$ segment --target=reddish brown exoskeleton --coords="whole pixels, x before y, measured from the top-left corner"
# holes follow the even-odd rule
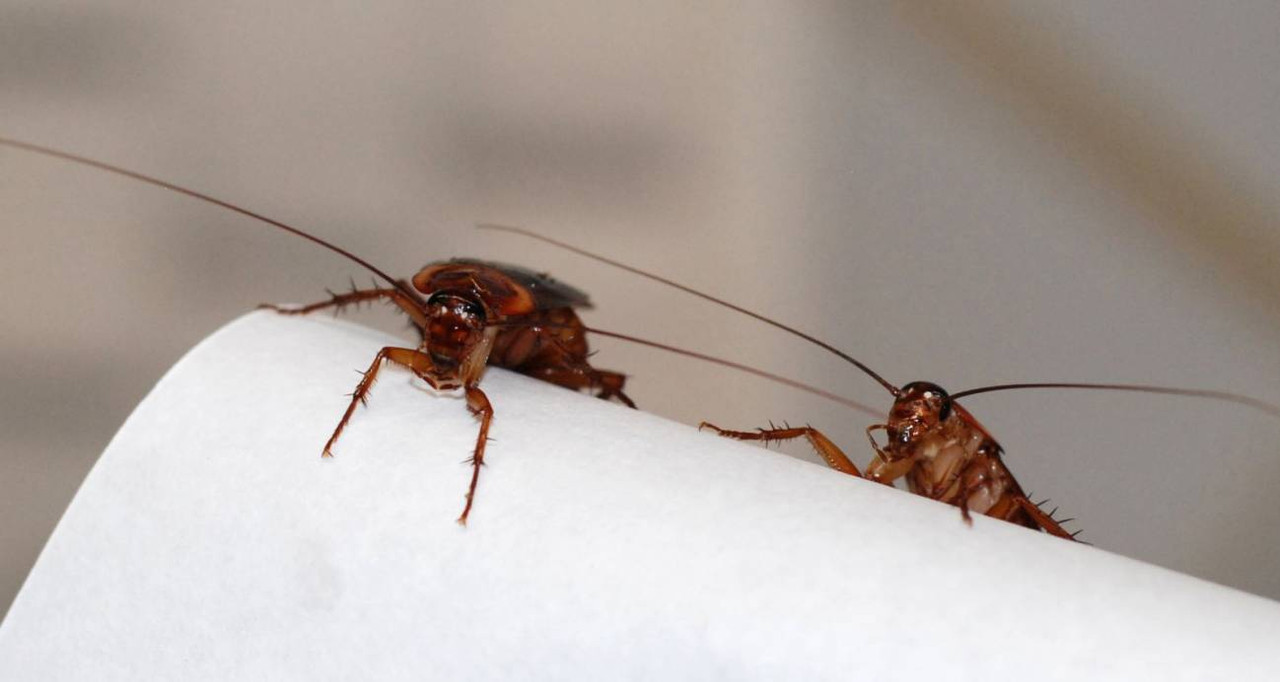
[[[900,388],[891,387],[895,400],[886,423],[870,425],[866,431],[876,456],[863,472],[828,438],[812,427],[762,429],[752,432],[723,429],[705,422],[701,425],[727,437],[744,440],[777,441],[805,437],[832,469],[889,485],[903,477],[910,492],[959,507],[966,522],[972,513],[982,514],[1067,538],[1075,536],[1062,528],[1061,523],[1030,500],[1001,458],[1002,448],[981,424],[940,387],[929,382],[912,382]],[[885,445],[878,444],[872,433],[877,430],[884,430],[889,438]]]
[[[386,347],[379,351],[355,390],[350,403],[323,450],[323,456],[331,456],[334,445],[359,404],[364,403],[384,363],[400,364],[438,390],[462,389],[470,411],[481,420],[471,461],[472,473],[464,508],[458,520],[464,525],[471,510],[494,410],[479,383],[486,365],[496,365],[568,388],[587,390],[602,398],[615,398],[633,408],[634,404],[623,392],[625,375],[596,369],[589,364],[586,329],[573,309],[590,306],[586,294],[541,274],[513,266],[474,260],[457,259],[428,265],[412,278],[412,285],[392,277],[352,253],[298,229],[196,191],[115,166],[41,146],[0,138],[0,144],[89,166],[206,201],[266,223],[324,247],[364,267],[390,285],[330,296],[330,300],[298,308],[267,307],[291,316],[370,301],[392,302],[409,317],[421,337],[417,348]]]
[[[296,308],[263,306],[283,314],[296,315],[378,300],[395,303],[410,319],[421,336],[418,348],[386,347],[380,350],[354,391],[349,405],[323,450],[322,456],[332,456],[332,448],[359,404],[364,404],[382,366],[388,362],[403,366],[438,390],[462,389],[470,411],[481,421],[472,459],[472,475],[459,523],[465,524],[471,509],[494,410],[479,383],[485,367],[492,364],[572,389],[586,389],[603,399],[614,398],[634,408],[634,403],[624,394],[625,375],[593,368],[589,363],[585,327],[573,309],[590,306],[587,295],[544,274],[515,266],[469,259],[456,259],[427,265],[411,279],[413,290],[400,280],[392,288],[376,288],[331,295],[329,300]]]
[[[742,307],[656,275],[521,228],[481,224],[481,229],[493,229],[526,236],[625,270],[678,289],[749,316],[804,339],[853,364],[895,396],[886,421],[865,428],[876,456],[863,472],[828,438],[812,426],[759,429],[752,431],[726,430],[703,421],[699,428],[709,428],[726,437],[741,440],[771,442],[805,438],[830,467],[844,473],[889,485],[902,478],[910,492],[959,507],[966,522],[974,512],[1071,539],[1075,536],[1064,529],[1061,522],[1032,502],[1004,463],[1000,443],[955,399],[980,393],[1027,388],[1067,388],[1132,391],[1219,399],[1248,406],[1279,417],[1280,408],[1260,400],[1225,392],[1124,384],[1056,383],[1009,384],[972,389],[950,395],[936,384],[919,381],[896,387],[861,362],[817,338]],[[888,440],[883,446],[876,441],[873,433],[883,430]]]

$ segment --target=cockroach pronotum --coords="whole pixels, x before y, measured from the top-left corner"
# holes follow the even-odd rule
[[[1072,519],[1056,519],[1029,498],[1002,459],[1002,448],[992,435],[956,400],[977,394],[1019,389],[1056,388],[1131,391],[1216,399],[1241,404],[1280,418],[1280,407],[1252,397],[1227,392],[1132,384],[1064,382],[1042,382],[993,385],[950,394],[935,383],[917,381],[897,387],[863,363],[831,345],[797,329],[737,305],[660,276],[519,227],[485,224],[478,228],[502,231],[528,237],[656,281],[751,317],[815,344],[853,365],[884,387],[895,399],[885,422],[870,425],[865,430],[875,455],[865,470],[860,470],[831,439],[812,427],[761,428],[753,431],[723,429],[704,421],[700,426],[726,437],[746,441],[779,442],[804,437],[830,467],[844,473],[891,486],[899,479],[904,479],[909,492],[959,507],[965,521],[971,523],[971,513],[982,514],[1072,540],[1080,532],[1068,533],[1061,524]],[[875,431],[884,431],[888,441],[882,446],[875,438]]]
[[[321,452],[323,457],[332,457],[332,449],[359,404],[364,404],[382,366],[388,362],[403,366],[437,390],[463,390],[469,410],[481,421],[471,460],[472,472],[464,506],[458,522],[464,526],[471,511],[494,410],[479,383],[486,365],[495,365],[567,388],[581,390],[636,407],[623,391],[626,378],[622,373],[595,369],[588,361],[587,332],[596,333],[722,365],[803,390],[863,411],[870,409],[846,398],[776,375],[722,359],[631,336],[585,327],[574,310],[591,306],[585,293],[542,274],[516,266],[471,259],[456,259],[428,264],[409,281],[396,279],[351,252],[297,228],[205,194],[120,167],[54,149],[0,137],[0,146],[7,146],[87,166],[182,194],[236,212],[322,246],[361,266],[390,285],[330,295],[330,299],[301,307],[261,306],[289,316],[377,301],[392,303],[408,316],[421,337],[417,348],[386,347],[380,350],[355,389],[347,408]]]

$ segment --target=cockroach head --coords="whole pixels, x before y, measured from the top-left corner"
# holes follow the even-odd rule
[[[425,332],[425,341],[428,351],[438,366],[450,367],[459,365],[467,356],[472,347],[481,340],[488,317],[487,309],[470,291],[440,290],[433,293],[428,299],[426,305],[427,326]]]
[[[932,429],[949,418],[952,412],[952,400],[946,391],[936,384],[916,380],[902,387],[890,413],[889,425],[904,435],[909,437]]]

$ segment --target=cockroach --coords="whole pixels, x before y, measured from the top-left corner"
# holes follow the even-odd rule
[[[300,229],[208,195],[133,171],[59,150],[0,137],[0,144],[90,167],[179,193],[236,212],[317,244],[361,266],[390,285],[330,295],[327,300],[299,307],[260,306],[287,315],[302,315],[325,309],[340,311],[348,306],[377,301],[394,304],[410,319],[420,338],[417,348],[387,347],[380,350],[352,393],[350,403],[322,450],[322,457],[331,457],[334,446],[358,406],[365,403],[381,368],[388,362],[403,366],[437,390],[463,390],[469,411],[481,421],[471,460],[472,473],[459,523],[465,525],[473,504],[494,409],[479,384],[486,365],[495,365],[567,388],[587,391],[602,399],[614,399],[634,409],[635,405],[623,391],[627,377],[621,373],[593,368],[588,360],[587,332],[661,349],[743,371],[866,411],[870,408],[841,396],[741,364],[628,335],[586,327],[574,310],[591,307],[586,294],[545,274],[512,265],[462,258],[428,264],[408,282],[395,278],[347,250]]]
[[[381,368],[388,362],[405,367],[437,390],[463,390],[469,411],[481,421],[472,457],[472,475],[459,523],[465,525],[473,503],[494,409],[479,383],[486,366],[495,365],[571,389],[586,389],[602,399],[615,398],[633,409],[635,404],[623,391],[626,376],[618,372],[596,369],[589,364],[585,327],[573,309],[591,307],[587,294],[542,274],[511,265],[471,259],[457,258],[427,265],[411,279],[412,289],[401,280],[394,280],[391,288],[354,289],[346,294],[332,294],[328,300],[292,309],[270,304],[262,307],[287,315],[301,315],[329,308],[337,310],[368,301],[391,301],[407,315],[421,336],[417,348],[385,347],[379,351],[352,394],[351,401],[323,449],[322,457],[331,457],[333,447],[359,404],[364,404]]]
[[[865,431],[875,455],[865,470],[860,470],[834,442],[812,426],[759,428],[753,431],[724,429],[704,421],[699,426],[733,439],[768,443],[805,438],[827,465],[842,473],[891,486],[901,478],[912,493],[959,507],[965,523],[971,523],[971,514],[979,513],[1071,540],[1076,537],[1061,526],[1072,519],[1056,519],[1029,498],[1003,460],[1003,448],[957,399],[982,393],[1020,389],[1050,388],[1128,391],[1207,398],[1241,404],[1280,418],[1280,407],[1255,398],[1227,392],[1132,384],[1063,382],[1041,382],[991,385],[950,394],[937,384],[917,380],[898,387],[855,358],[816,337],[735,304],[668,279],[523,228],[486,224],[477,227],[525,236],[647,278],[764,322],[814,344],[855,366],[886,389],[895,398],[885,421],[867,426]],[[885,431],[886,441],[883,445],[874,438],[877,431]]]
[[[328,309],[338,311],[355,304],[376,301],[392,303],[408,316],[421,338],[416,348],[386,347],[380,350],[352,393],[350,403],[321,452],[323,457],[331,457],[334,446],[358,405],[366,403],[380,370],[387,362],[403,366],[437,390],[463,390],[469,411],[480,420],[478,435],[470,462],[473,470],[459,523],[465,524],[471,510],[495,409],[479,384],[486,365],[495,365],[568,388],[586,390],[601,398],[615,399],[633,408],[634,404],[624,392],[624,374],[593,368],[589,362],[585,328],[574,309],[591,307],[586,294],[551,277],[515,266],[470,259],[456,259],[427,265],[409,281],[396,279],[352,253],[304,231],[199,192],[112,165],[41,146],[0,138],[0,144],[84,165],[180,193],[245,215],[320,245],[362,266],[390,286],[353,290],[318,303],[295,308],[267,305],[262,306],[290,316]]]

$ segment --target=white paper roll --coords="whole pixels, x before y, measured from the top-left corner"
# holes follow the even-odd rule
[[[482,384],[497,411],[469,528],[454,523],[462,506],[477,425],[458,396],[428,391],[397,367],[385,370],[367,409],[359,410],[329,461],[318,454],[377,348],[401,343],[373,331],[319,317],[292,319],[256,312],[209,337],[171,370],[122,427],[73,501],[0,629],[0,680],[274,679],[768,679],[1274,679],[1280,668],[1280,604],[984,517],[967,528],[956,509],[503,371],[489,369]]]

